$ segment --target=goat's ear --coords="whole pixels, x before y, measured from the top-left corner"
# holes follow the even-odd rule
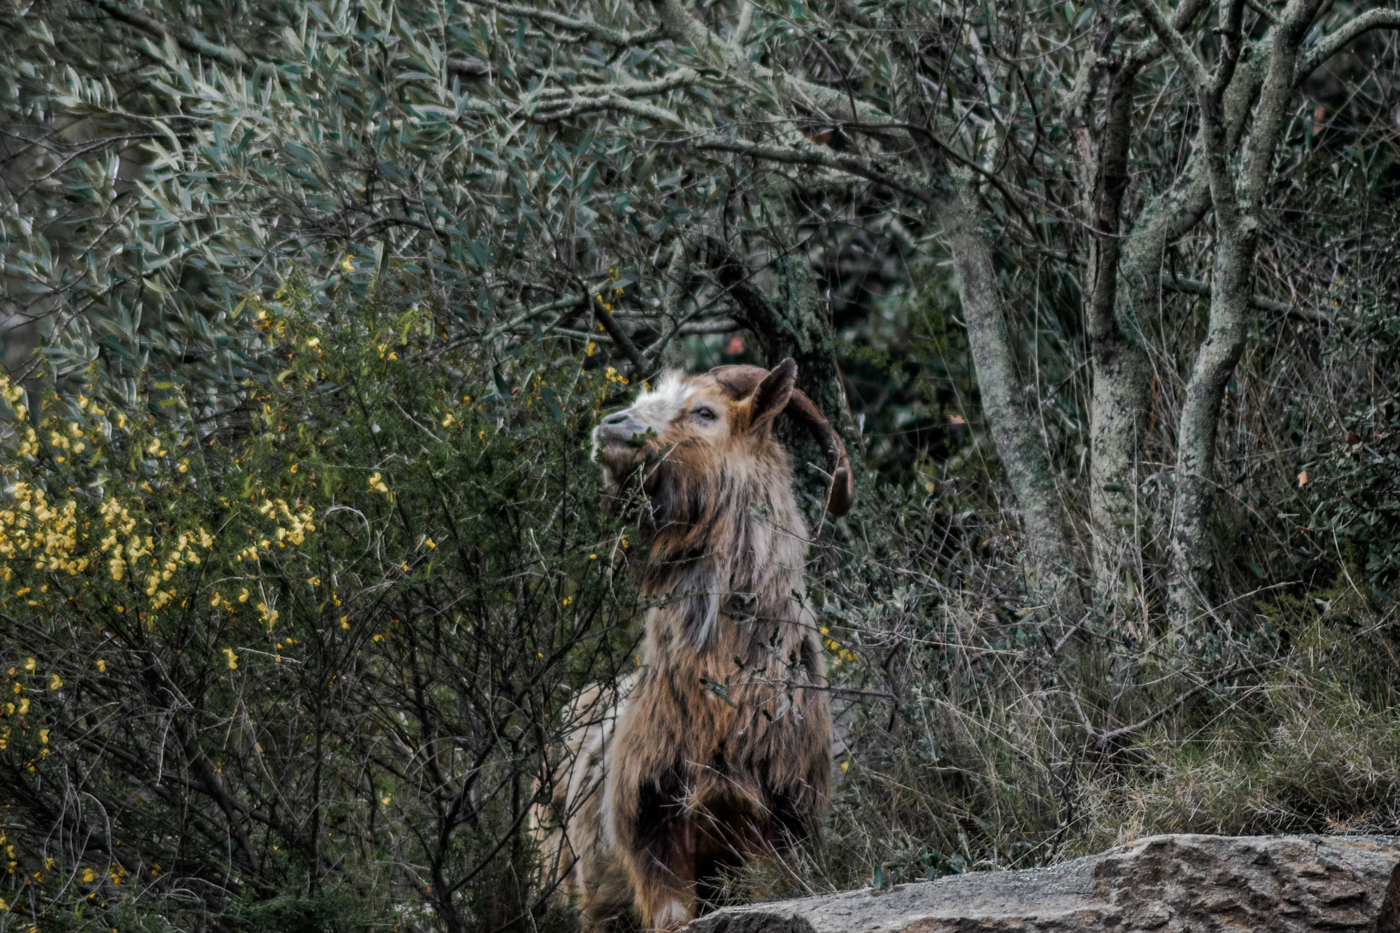
[[[790,357],[782,361],[767,374],[755,389],[750,402],[750,430],[766,429],[778,415],[782,413],[787,406],[794,390],[797,370],[795,361]]]

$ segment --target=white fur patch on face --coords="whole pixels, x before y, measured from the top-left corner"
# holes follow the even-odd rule
[[[673,421],[683,408],[694,390],[680,371],[666,371],[651,390],[643,390],[629,410],[638,420],[659,434]]]

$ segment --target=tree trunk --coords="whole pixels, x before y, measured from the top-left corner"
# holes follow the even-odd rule
[[[1199,351],[1188,385],[1178,428],[1178,450],[1172,544],[1175,570],[1168,589],[1169,609],[1178,628],[1193,627],[1209,606],[1210,573],[1215,557],[1208,532],[1214,504],[1213,485],[1216,440],[1223,396],[1244,349],[1248,320],[1248,302],[1257,235],[1248,227],[1228,233],[1217,232],[1219,241],[1214,260],[1209,329]]]
[[[991,235],[982,222],[975,187],[966,178],[955,180],[943,213],[982,404],[1002,464],[1022,512],[1026,580],[1033,599],[1044,599],[1062,624],[1077,624],[1083,614],[1083,603],[1063,523],[1063,511],[1046,450],[1025,403],[1026,391],[1019,377],[992,258]]]
[[[1260,215],[1291,94],[1300,44],[1324,0],[1292,0],[1263,55],[1265,62],[1253,130],[1245,141],[1237,174],[1227,170],[1232,96],[1227,93],[1219,106],[1203,100],[1203,114],[1209,118],[1214,105],[1220,108],[1213,133],[1208,122],[1201,135],[1211,178],[1211,196],[1217,223],[1209,327],[1192,371],[1178,428],[1177,484],[1173,510],[1172,546],[1174,571],[1168,587],[1168,612],[1177,630],[1190,631],[1211,609],[1211,588],[1215,551],[1209,529],[1214,509],[1215,446],[1224,395],[1245,346],[1260,228]],[[1235,78],[1252,71],[1246,62]]]
[[[1138,533],[1137,470],[1150,373],[1134,301],[1119,301],[1121,250],[1122,200],[1129,181],[1127,167],[1132,128],[1132,99],[1136,68],[1122,67],[1110,77],[1107,93],[1105,122],[1092,201],[1092,280],[1087,318],[1092,364],[1090,500],[1093,542],[1094,595],[1101,612],[1118,621],[1131,610],[1118,602],[1141,547]]]

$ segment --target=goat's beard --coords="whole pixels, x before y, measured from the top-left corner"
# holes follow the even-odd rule
[[[663,448],[656,444],[637,445],[624,442],[613,442],[599,448],[593,458],[602,466],[605,491],[602,504],[602,513],[607,515],[630,500],[635,504],[639,495],[645,498],[654,487]]]
[[[594,457],[604,470],[605,482],[610,486],[621,486],[629,480],[646,459],[645,450],[639,446],[623,442],[613,442],[600,447]]]

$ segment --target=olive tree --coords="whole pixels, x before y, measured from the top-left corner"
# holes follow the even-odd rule
[[[680,0],[559,7],[472,0],[476,6],[551,36],[547,54],[522,76],[488,81],[482,93],[501,118],[548,125],[631,120],[650,146],[686,150],[698,159],[724,153],[792,168],[792,185],[823,192],[870,185],[899,197],[924,228],[937,231],[951,257],[986,416],[1022,515],[1030,578],[1048,590],[1066,625],[1076,623],[1081,605],[1075,572],[1085,564],[1072,541],[1091,540],[1094,592],[1112,599],[1129,553],[1141,547],[1141,438],[1152,377],[1143,323],[1164,288],[1209,292],[1209,326],[1200,346],[1178,348],[1194,357],[1177,420],[1171,539],[1170,613],[1177,628],[1196,627],[1210,610],[1212,485],[1221,403],[1257,312],[1280,304],[1255,292],[1260,237],[1269,226],[1274,163],[1286,139],[1300,85],[1367,30],[1400,26],[1398,11],[1339,9],[1320,0],[1274,4],[1188,0],[1166,10],[1149,0],[1129,4],[915,3],[895,7],[850,2],[689,6]],[[1091,368],[1089,516],[1081,532],[1056,482],[1057,468],[1037,431],[1033,387],[1016,357],[997,254],[1009,249],[1049,251],[1076,270]],[[1163,274],[1166,250],[1204,222],[1213,236],[1196,277]],[[1163,124],[1192,139],[1183,160],[1164,160],[1154,135]]]

